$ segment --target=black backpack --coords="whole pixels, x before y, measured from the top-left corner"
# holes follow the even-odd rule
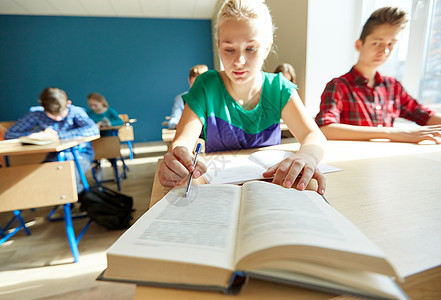
[[[81,209],[86,211],[89,217],[98,224],[112,230],[123,229],[127,228],[132,218],[131,216],[133,204],[133,198],[129,196],[122,194],[102,186],[93,186],[87,191],[83,191],[78,198],[81,203]]]

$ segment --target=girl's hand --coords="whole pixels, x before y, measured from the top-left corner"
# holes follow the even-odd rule
[[[271,167],[266,172],[262,173],[264,177],[270,177],[274,176],[273,183],[281,185],[285,187],[290,188],[294,185],[296,178],[301,177],[295,187],[299,190],[304,190],[312,178],[316,179],[318,184],[317,192],[323,195],[325,191],[326,187],[325,177],[323,175],[318,169],[317,163],[311,158],[304,154],[296,153],[277,164]]]
[[[195,168],[193,165],[194,163],[194,158],[189,152],[187,148],[182,146],[177,146],[171,151],[164,155],[164,158],[159,168],[158,175],[160,182],[163,186],[175,186],[180,184],[184,179],[188,178],[189,174],[194,171],[193,176],[194,180],[199,177],[206,172],[206,166],[202,162],[198,161]]]

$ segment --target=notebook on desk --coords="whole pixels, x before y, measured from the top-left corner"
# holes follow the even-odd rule
[[[40,145],[46,145],[55,143],[59,141],[58,139],[48,139],[32,138],[28,136],[18,137],[18,141],[23,144]]]
[[[262,175],[268,168],[278,163],[289,156],[294,152],[279,150],[262,150],[253,153],[248,156],[239,155],[234,157],[230,155],[226,156],[221,155],[215,156],[208,156],[204,162],[207,167],[207,171],[204,175],[205,180],[209,183],[214,184],[223,184],[227,183],[236,184],[240,184],[252,180],[265,179]],[[327,173],[341,171],[342,169],[321,163],[317,166],[322,173]]]

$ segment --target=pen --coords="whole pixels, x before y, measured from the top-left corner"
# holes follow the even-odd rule
[[[187,197],[189,193],[192,182],[193,175],[194,169],[193,172],[191,172],[187,186],[186,191],[184,195],[184,197]],[[201,150],[201,143],[198,143],[196,148],[195,153],[194,164],[193,162],[194,167],[196,167],[197,159],[199,154]]]

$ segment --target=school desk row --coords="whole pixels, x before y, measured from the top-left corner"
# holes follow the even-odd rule
[[[441,188],[440,180],[441,160],[441,145],[424,145],[384,142],[329,141],[323,162],[340,168],[344,171],[326,174],[327,186],[325,197],[334,207],[359,228],[384,251],[386,255],[396,267],[399,274],[406,279],[401,286],[411,299],[420,299],[424,297],[434,299],[441,299]],[[235,299],[328,299],[334,297],[328,294],[261,281],[252,280]],[[232,297],[221,294],[137,286],[134,299],[228,299]],[[160,185],[156,172],[151,198],[150,206],[160,200],[170,189]],[[260,149],[246,149],[234,153],[208,154],[224,156],[227,160],[230,155],[247,155]],[[286,143],[272,148],[287,150],[298,150],[299,143]],[[307,189],[315,189],[316,185],[313,181]]]

